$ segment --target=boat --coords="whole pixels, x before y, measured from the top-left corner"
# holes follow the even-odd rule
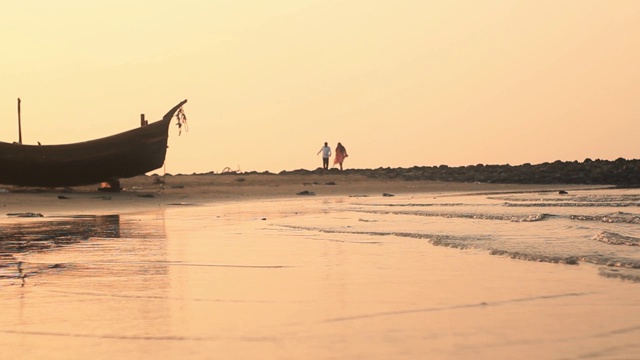
[[[181,108],[188,100],[184,100],[167,112],[162,119],[148,124],[143,120],[140,127],[107,137],[78,143],[55,145],[26,145],[18,143],[8,143],[0,142],[0,184],[33,187],[68,187],[106,183],[119,186],[119,179],[138,176],[162,167],[165,160],[169,126],[173,117],[182,114]]]

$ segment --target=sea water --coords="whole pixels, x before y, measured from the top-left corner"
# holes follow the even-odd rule
[[[603,266],[599,270],[603,276],[616,277],[640,282],[640,191],[636,189],[618,190],[609,189],[595,191],[547,192],[437,196],[379,200],[369,198],[351,202],[349,210],[359,214],[358,222],[341,223],[336,219],[323,226],[310,227],[304,229],[327,232],[368,234],[374,236],[387,235],[425,239],[433,245],[466,249],[470,248],[479,249],[491,254],[531,261],[571,264],[589,263]],[[289,222],[292,228],[304,228]]]
[[[291,359],[541,358],[580,358],[599,354],[606,357],[633,358],[640,353],[637,336],[640,331],[639,239],[640,190],[609,189],[592,191],[460,194],[361,195],[215,203],[203,206],[181,203],[151,212],[95,215],[59,214],[37,218],[5,218],[0,220],[0,358],[105,358],[203,359],[212,358]]]

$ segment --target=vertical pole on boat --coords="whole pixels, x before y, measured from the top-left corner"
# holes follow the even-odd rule
[[[19,136],[19,143],[22,144],[21,124],[21,99],[19,98],[18,97],[17,102],[18,118]]]
[[[140,116],[141,126],[142,127],[146,125],[147,125],[147,123],[145,119],[145,114],[141,114]]]

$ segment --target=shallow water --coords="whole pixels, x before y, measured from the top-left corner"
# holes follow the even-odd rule
[[[633,190],[576,191],[564,196],[552,193],[330,198],[315,198],[215,204],[204,206],[172,206],[165,210],[142,214],[0,219],[0,347],[13,358],[158,358],[346,359],[485,358],[632,358],[640,353],[637,337],[640,333],[638,220],[640,192]]]
[[[640,281],[640,191],[635,190],[622,190],[578,191],[562,195],[548,192],[540,193],[452,197],[443,197],[413,201],[362,202],[352,210],[363,215],[364,226],[359,226],[355,231],[374,234],[393,234],[397,236],[424,238],[433,244],[458,248],[475,248],[488,251],[492,254],[512,257],[524,260],[574,264],[582,262],[608,266],[599,270],[603,275],[623,278],[636,282]],[[385,229],[400,227],[404,230],[389,231]]]

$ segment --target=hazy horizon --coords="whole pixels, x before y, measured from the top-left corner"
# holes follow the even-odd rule
[[[562,161],[633,159],[640,153],[639,130],[640,44],[640,1],[525,1],[509,0],[429,2],[410,0],[400,2],[355,0],[341,3],[316,0],[240,1],[129,2],[87,3],[74,0],[46,1],[8,2],[0,15],[0,36],[5,54],[0,62],[0,112],[5,123],[0,129],[0,142],[18,141],[16,98],[22,98],[22,131],[24,144],[54,144],[84,141],[107,136],[139,126],[140,113],[153,122],[184,98],[190,131],[179,136],[175,125],[170,128],[166,173],[204,173],[223,169],[277,172],[321,167],[318,151],[325,141],[333,148],[341,141],[350,153],[344,168],[365,168],[487,164],[514,165]]]

